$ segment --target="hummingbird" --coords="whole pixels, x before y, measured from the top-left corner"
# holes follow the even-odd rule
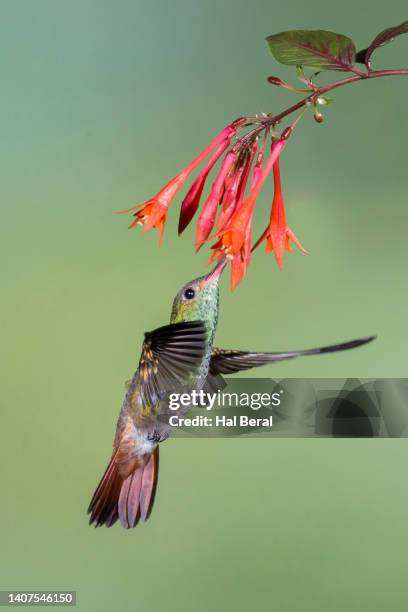
[[[271,363],[303,356],[324,354],[356,348],[373,340],[375,335],[342,343],[306,350],[278,352],[257,352],[219,349],[213,345],[218,320],[219,304],[219,282],[221,274],[227,263],[224,258],[211,272],[184,285],[174,298],[169,324],[145,333],[139,365],[130,383],[119,414],[111,459],[93,495],[88,510],[90,525],[110,527],[119,520],[124,529],[134,528],[140,521],[147,521],[153,506],[158,478],[159,460],[159,445],[170,435],[172,428],[168,423],[169,407],[168,397],[170,393],[179,390],[217,390],[226,385],[222,375],[230,374]],[[180,410],[189,411],[188,406]]]

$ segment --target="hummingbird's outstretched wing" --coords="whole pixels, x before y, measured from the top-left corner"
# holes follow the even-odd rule
[[[138,389],[144,405],[154,406],[164,398],[168,392],[175,391],[178,385],[184,385],[196,376],[207,349],[207,331],[204,321],[197,320],[177,323],[163,326],[145,334],[139,366],[134,381]],[[133,380],[129,390],[132,391]]]
[[[375,336],[370,336],[365,338],[352,340],[348,342],[306,350],[281,352],[252,352],[233,350],[227,350],[214,348],[211,356],[209,372],[211,376],[217,376],[221,374],[230,374],[260,366],[270,363],[294,358],[304,356],[336,352],[351,349],[368,343],[375,339]]]

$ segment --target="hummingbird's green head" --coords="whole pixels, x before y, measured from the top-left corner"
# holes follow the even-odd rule
[[[174,299],[171,316],[171,323],[200,320],[205,321],[208,330],[214,334],[218,318],[219,296],[219,280],[222,272],[226,266],[227,260],[222,260],[210,273],[189,282],[179,291]]]

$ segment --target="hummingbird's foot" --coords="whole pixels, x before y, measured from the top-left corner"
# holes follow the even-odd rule
[[[169,437],[169,434],[161,434],[156,430],[154,430],[154,431],[148,434],[147,437],[148,441],[153,443],[158,444],[165,440]]]

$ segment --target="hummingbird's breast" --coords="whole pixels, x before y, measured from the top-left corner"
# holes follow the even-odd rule
[[[208,348],[205,354],[199,369],[199,373],[197,381],[197,386],[196,390],[202,389],[204,385],[208,375],[213,345],[212,342],[208,346]]]

